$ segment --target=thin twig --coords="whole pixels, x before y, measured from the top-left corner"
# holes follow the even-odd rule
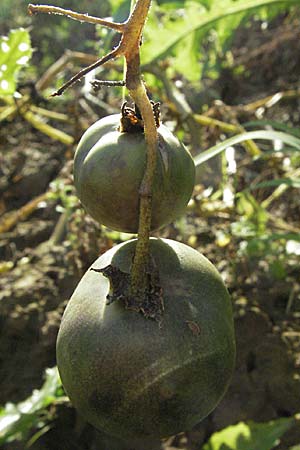
[[[35,105],[30,105],[30,111],[39,115],[49,118],[59,121],[66,122],[70,122],[70,117],[66,114],[61,113],[54,111],[49,110]]]
[[[288,314],[290,314],[292,308],[297,292],[297,290],[295,286],[292,286],[290,292],[287,304],[286,305],[285,313]]]
[[[225,132],[232,133],[242,133],[246,131],[241,125],[237,124],[237,125],[225,122],[206,116],[202,114],[194,114],[194,118],[196,122],[204,126],[217,127],[221,130]],[[257,156],[261,154],[261,151],[257,145],[254,141],[248,140],[250,141],[246,141],[242,144],[251,156]]]
[[[0,233],[5,233],[9,231],[16,225],[21,221],[26,220],[28,216],[30,216],[38,207],[40,203],[48,200],[52,195],[51,191],[48,191],[31,200],[23,206],[17,210],[6,213],[0,220]]]
[[[60,216],[48,241],[48,243],[52,245],[56,245],[60,244],[63,240],[66,233],[67,225],[70,219],[71,211],[70,209],[66,209]]]
[[[60,73],[67,65],[70,62],[80,62],[86,64],[91,64],[95,62],[99,59],[96,55],[91,55],[80,52],[76,52],[69,50],[65,50],[64,54],[49,67],[43,74],[40,79],[36,82],[35,86],[37,91],[39,92],[45,89],[49,86],[56,74]]]
[[[65,90],[74,84],[91,71],[97,68],[106,63],[106,62],[119,56],[120,50],[120,46],[118,46],[112,51],[98,60],[96,62],[85,68],[80,71],[64,84],[56,91],[52,94],[51,93],[51,97],[59,96],[64,93]]]
[[[270,206],[272,202],[280,197],[290,186],[287,184],[280,184],[272,193],[268,198],[261,202],[261,206],[266,209]],[[295,169],[297,170],[293,170],[286,173],[286,177],[295,178],[297,178],[300,174],[300,169]]]
[[[120,81],[116,81],[100,80],[94,79],[96,80],[93,80],[89,83],[92,85],[93,89],[97,91],[97,90],[101,89],[102,86],[108,87],[121,86],[125,86],[126,84],[124,80]]]
[[[57,140],[61,142],[66,145],[72,145],[74,142],[74,138],[61,130],[53,127],[41,120],[37,115],[32,113],[30,110],[24,111],[20,110],[19,112],[24,119],[28,122],[34,127],[46,135],[51,137],[53,140]]]
[[[244,105],[239,105],[236,107],[248,112],[255,111],[259,108],[268,108],[272,107],[277,103],[282,100],[287,99],[299,98],[300,96],[300,89],[288,89],[290,90],[282,91],[278,92],[274,94],[258,100],[254,102]]]
[[[77,21],[95,24],[99,24],[103,26],[114,30],[120,33],[124,32],[123,31],[124,25],[125,24],[108,21],[97,17],[91,16],[87,14],[78,13],[71,10],[68,10],[57,7],[46,5],[38,5],[28,4],[28,11],[30,15],[34,15],[40,13],[53,14],[66,16],[72,19]]]

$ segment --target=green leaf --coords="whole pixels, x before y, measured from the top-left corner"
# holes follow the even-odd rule
[[[130,11],[131,7],[131,0],[110,0],[110,6],[112,7],[113,19],[116,22],[121,22],[126,20],[129,16]]]
[[[11,30],[8,36],[2,36],[0,39],[0,95],[13,95],[16,89],[17,76],[21,68],[26,65],[30,59],[32,52],[30,37],[28,31],[22,28],[14,30]]]
[[[266,225],[268,220],[268,216],[267,212],[256,199],[252,196],[248,190],[246,190],[241,192],[236,195],[237,201],[237,212],[242,216],[241,224],[245,225],[248,235],[251,229],[252,234],[257,236],[265,234],[266,229]],[[237,231],[238,227],[234,229]],[[232,223],[232,227],[234,226]]]
[[[61,388],[61,384],[57,369],[57,367],[46,369],[46,378],[41,390],[34,390],[31,396],[21,403],[16,404],[8,403],[0,411],[0,446],[6,442],[18,439],[23,439],[28,433],[33,426],[37,426],[38,419],[40,414],[47,406],[55,401],[60,394],[59,389]],[[44,427],[44,422],[40,424]]]
[[[112,13],[115,14],[115,13],[119,8],[123,8],[123,7],[127,9],[127,17],[128,17],[130,9],[130,6],[131,0],[110,0],[109,3],[112,10]]]
[[[141,54],[143,65],[149,65],[160,59],[168,57],[173,57],[172,66],[184,74],[190,81],[199,78],[201,69],[200,62],[208,58],[212,58],[213,65],[217,52],[201,51],[201,42],[209,35],[211,30],[215,30],[218,36],[212,36],[214,41],[218,43],[219,47],[226,50],[233,37],[233,32],[242,21],[261,10],[265,12],[266,8],[270,8],[278,5],[286,8],[298,3],[298,0],[222,0],[222,8],[218,0],[204,1],[195,1],[182,1],[180,8],[177,2],[164,3],[159,6],[153,5],[145,28],[144,41]],[[198,61],[198,65],[194,61]]]
[[[295,418],[282,418],[267,423],[241,422],[236,425],[230,426],[219,432],[214,433],[209,440],[208,443],[203,446],[202,450],[272,450],[280,438],[295,422]]]
[[[248,140],[254,140],[259,139],[275,141],[273,140],[279,140],[286,144],[287,144],[294,148],[298,151],[300,151],[300,139],[287,133],[272,131],[260,130],[255,131],[242,133],[226,140],[214,146],[198,155],[194,159],[195,165],[199,166],[213,157],[219,154],[227,148],[229,147]]]
[[[198,59],[197,51],[198,45],[198,40],[196,34],[191,34],[186,37],[179,42],[178,47],[178,51],[180,54],[180,58],[175,58],[171,65],[173,70],[183,74],[186,78],[192,81],[196,81],[200,77],[201,71],[202,66]]]
[[[244,123],[243,124],[243,128],[250,128],[260,126],[268,126],[273,128],[276,130],[282,131],[300,138],[300,130],[298,127],[297,129],[280,122],[268,120],[254,120],[256,121],[252,121]]]
[[[300,179],[298,178],[277,178],[279,179],[275,179],[261,182],[251,186],[248,188],[251,190],[268,187],[276,187],[283,184],[292,187],[296,188],[300,188]]]

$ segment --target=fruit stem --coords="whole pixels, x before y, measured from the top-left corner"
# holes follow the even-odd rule
[[[139,193],[140,197],[138,238],[131,270],[131,279],[130,294],[135,297],[135,300],[142,303],[145,297],[147,289],[147,270],[149,266],[149,258],[150,252],[149,243],[151,222],[152,202],[152,187],[154,174],[156,166],[157,148],[157,142],[158,138],[156,124],[152,106],[146,92],[145,86],[141,78],[140,61],[140,57],[139,53],[142,30],[150,8],[151,0],[138,0],[132,13],[126,25],[124,36],[132,36],[135,42],[131,41],[131,45],[127,47],[124,53],[126,60],[126,85],[130,95],[139,109],[143,120],[145,137],[147,148],[146,166],[144,176],[141,184]]]

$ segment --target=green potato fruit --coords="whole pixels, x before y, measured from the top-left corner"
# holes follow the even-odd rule
[[[233,371],[235,358],[235,344],[231,302],[229,295],[219,274],[213,265],[200,253],[184,244],[172,240],[151,238],[150,242],[151,254],[159,271],[160,284],[163,290],[164,310],[161,324],[146,318],[140,313],[126,309],[120,300],[107,306],[106,301],[110,283],[103,275],[90,270],[86,272],[75,291],[64,313],[57,341],[57,362],[63,385],[74,406],[85,419],[97,428],[113,436],[129,441],[169,436],[189,429],[198,423],[214,409],[225,393]],[[135,239],[112,248],[95,261],[91,268],[100,269],[110,264],[129,274],[136,243]]]
[[[143,132],[119,132],[120,114],[106,117],[98,121],[85,132],[80,141],[75,154],[74,165],[74,181],[78,196],[87,212],[100,223],[119,231],[136,233],[138,229],[139,205],[139,190],[145,170],[146,160],[146,145]],[[158,132],[159,139],[156,169],[153,182],[152,213],[151,229],[157,229],[171,222],[183,213],[193,191],[195,175],[195,167],[192,157],[186,149],[170,131],[164,125],[160,125]]]

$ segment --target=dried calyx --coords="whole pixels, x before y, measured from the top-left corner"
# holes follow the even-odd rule
[[[135,103],[134,108],[127,106],[127,102],[124,102],[121,109],[121,115],[119,132],[127,132],[131,133],[140,132],[144,132],[144,125],[142,117],[139,108]],[[150,101],[152,107],[156,125],[157,129],[160,125],[160,103],[158,102]]]
[[[146,318],[153,319],[160,323],[161,323],[164,308],[163,299],[163,291],[159,281],[159,275],[157,267],[154,260],[151,257],[147,273],[147,289],[142,302],[131,294],[130,283],[130,274],[122,271],[111,264],[101,269],[90,268],[90,270],[103,274],[107,278],[109,279],[110,287],[107,297],[107,305],[109,305],[116,301],[122,301],[126,309],[132,310],[141,313]]]

